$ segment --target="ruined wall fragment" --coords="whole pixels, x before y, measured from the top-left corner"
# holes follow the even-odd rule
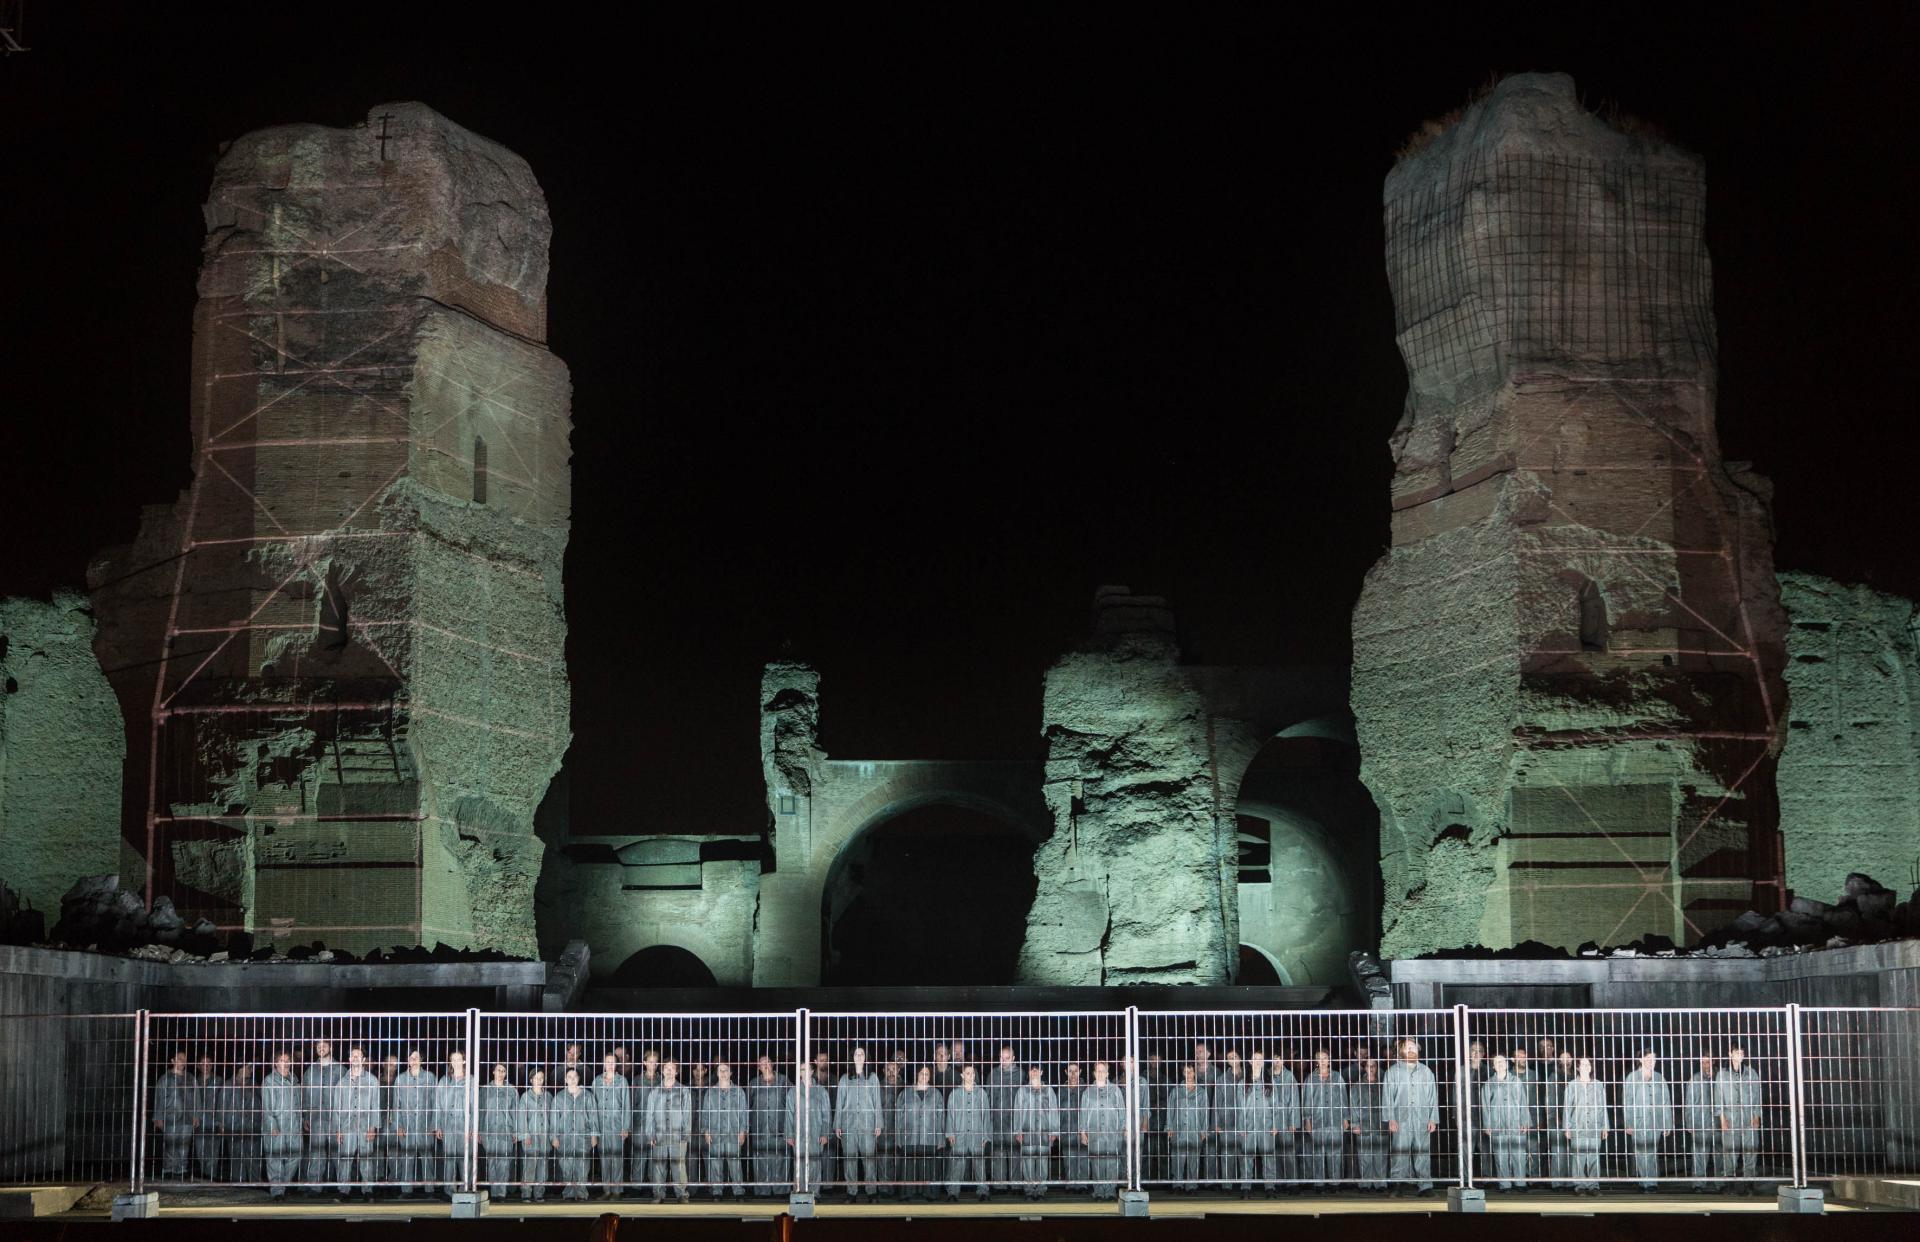
[[[229,146],[214,175],[195,324],[193,382],[194,482],[175,506],[148,509],[135,544],[103,554],[89,573],[101,626],[95,646],[126,714],[127,756],[122,832],[139,860],[132,883],[219,924],[351,947],[422,941],[534,953],[533,891],[542,852],[531,819],[569,741],[561,568],[570,512],[570,379],[544,344],[549,221],[542,192],[522,159],[417,104],[389,104],[348,130],[298,124],[251,133]]]
[[[1650,931],[1689,940],[1751,906],[1777,903],[1781,873],[1773,771],[1785,727],[1784,622],[1772,576],[1768,484],[1743,464],[1722,460],[1714,421],[1715,347],[1701,161],[1659,140],[1614,128],[1584,110],[1563,74],[1506,77],[1451,128],[1394,167],[1385,186],[1387,258],[1410,393],[1394,437],[1393,546],[1368,574],[1355,614],[1353,700],[1366,782],[1382,812],[1383,953],[1400,956],[1465,944],[1623,942]]]

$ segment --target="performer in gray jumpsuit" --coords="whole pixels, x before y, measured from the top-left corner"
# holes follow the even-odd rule
[[[375,1180],[379,1177],[374,1153],[380,1122],[380,1089],[376,1077],[368,1071],[363,1050],[356,1046],[350,1048],[348,1068],[332,1090],[330,1112],[335,1127],[335,1184],[342,1194],[351,1195],[357,1164],[361,1191],[371,1199]]]
[[[1673,1130],[1672,1094],[1668,1083],[1655,1067],[1657,1055],[1651,1050],[1644,1050],[1639,1069],[1628,1075],[1622,1086],[1622,1127],[1634,1146],[1636,1172],[1642,1191],[1654,1191],[1660,1172],[1660,1151],[1662,1142]]]
[[[1521,1085],[1529,1107],[1529,1122],[1526,1129],[1521,1162],[1523,1180],[1543,1177],[1542,1151],[1545,1138],[1540,1128],[1543,1118],[1541,1103],[1541,1084],[1537,1076],[1530,1071],[1528,1050],[1523,1040],[1514,1046],[1510,1062],[1510,1075]]]
[[[1387,1188],[1389,1134],[1384,1111],[1384,1086],[1379,1077],[1379,1062],[1369,1054],[1362,1052],[1358,1076],[1348,1087],[1351,1128],[1355,1135],[1356,1171],[1359,1188],[1363,1191],[1379,1191]]]
[[[226,1082],[216,1071],[211,1056],[203,1053],[199,1060],[193,1095],[195,1129],[193,1142],[195,1161],[199,1175],[207,1181],[218,1182],[224,1180],[226,1147],[225,1118]]]
[[[966,1065],[961,1069],[959,1086],[950,1093],[946,1101],[945,1122],[952,1163],[949,1180],[949,1198],[958,1200],[963,1184],[973,1183],[979,1200],[989,1199],[988,1180],[989,1176],[983,1154],[993,1135],[995,1124],[987,1090],[976,1083],[974,1066]]]
[[[1021,1154],[1020,1173],[1026,1197],[1035,1199],[1044,1198],[1052,1145],[1060,1132],[1060,1111],[1057,1097],[1052,1087],[1044,1082],[1042,1068],[1038,1065],[1028,1066],[1028,1082],[1016,1094],[1013,1124],[1013,1139]]]
[[[1079,1122],[1079,1100],[1085,1089],[1079,1062],[1070,1062],[1065,1066],[1063,1083],[1058,1092],[1060,1112],[1060,1179],[1068,1192],[1086,1193],[1088,1180],[1088,1162],[1086,1149],[1079,1137],[1082,1128]]]
[[[1095,1061],[1092,1068],[1093,1082],[1081,1092],[1078,1104],[1078,1132],[1075,1136],[1087,1153],[1088,1174],[1094,1199],[1114,1198],[1121,1175],[1127,1130],[1126,1096],[1122,1087],[1109,1081],[1110,1067],[1106,1061]]]
[[[1397,1193],[1417,1193],[1424,1198],[1432,1195],[1430,1146],[1439,1118],[1437,1085],[1432,1070],[1421,1062],[1419,1041],[1407,1037],[1400,1044],[1400,1059],[1387,1069],[1383,1084],[1383,1113],[1388,1123],[1392,1181],[1402,1184]]]
[[[1492,1060],[1492,1073],[1480,1084],[1477,1102],[1479,1128],[1486,1138],[1492,1168],[1486,1171],[1497,1177],[1499,1190],[1526,1189],[1526,1135],[1532,1124],[1532,1112],[1525,1084],[1511,1075],[1507,1056],[1496,1054]]]
[[[998,1063],[989,1072],[985,1084],[993,1121],[993,1136],[990,1149],[990,1174],[994,1191],[1006,1190],[1016,1175],[1016,1146],[1013,1136],[1013,1111],[1018,1093],[1027,1078],[1015,1061],[1011,1045],[1001,1045]]]
[[[1317,1188],[1326,1189],[1342,1177],[1341,1167],[1350,1108],[1345,1080],[1342,1074],[1332,1068],[1330,1050],[1322,1047],[1316,1050],[1314,1068],[1300,1088],[1300,1123],[1305,1136],[1304,1168],[1299,1176],[1311,1179]]]
[[[1758,1175],[1757,1161],[1762,1117],[1762,1093],[1760,1079],[1753,1066],[1745,1064],[1745,1048],[1737,1041],[1729,1047],[1727,1063],[1715,1078],[1714,1103],[1722,1146],[1721,1174],[1723,1179],[1752,1178]],[[1735,1185],[1735,1193],[1745,1195],[1753,1193],[1750,1182]]]
[[[744,1197],[742,1158],[749,1127],[749,1108],[746,1091],[732,1083],[732,1067],[724,1062],[716,1067],[717,1082],[704,1092],[699,1103],[700,1128],[712,1196],[717,1199],[729,1188],[734,1197]]]
[[[927,1066],[919,1066],[915,1074],[915,1085],[902,1092],[897,1112],[898,1124],[896,1132],[904,1166],[900,1173],[909,1196],[916,1199],[936,1198],[941,1171],[938,1155],[945,1144],[945,1102],[940,1091],[932,1085],[933,1070]]]
[[[481,1088],[479,1102],[479,1137],[490,1194],[495,1201],[507,1198],[508,1185],[513,1181],[515,1157],[515,1112],[520,1096],[508,1081],[508,1067],[504,1062],[493,1065],[491,1081]]]
[[[825,1155],[832,1140],[832,1111],[829,1091],[813,1084],[813,1066],[802,1063],[798,1068],[799,1080],[789,1091],[786,1111],[785,1138],[794,1159],[794,1182],[800,1193],[817,1194],[829,1166]]]
[[[289,1052],[282,1051],[275,1057],[274,1068],[260,1087],[262,1133],[271,1198],[284,1198],[288,1181],[296,1179],[300,1175],[302,1115],[300,1106],[302,1091],[292,1072],[292,1061]]]
[[[842,1174],[847,1180],[847,1192],[851,1198],[858,1198],[863,1180],[870,1196],[876,1194],[879,1177],[876,1160],[878,1141],[885,1129],[885,1112],[879,1077],[865,1068],[867,1057],[864,1047],[854,1047],[852,1072],[841,1076],[835,1101],[833,1124],[835,1137],[841,1142]]]
[[[556,1144],[552,1132],[550,1116],[551,1093],[547,1092],[545,1070],[537,1065],[530,1070],[528,1088],[516,1102],[513,1119],[515,1137],[520,1146],[520,1194],[523,1201],[543,1201],[547,1190],[549,1157]]]
[[[648,1048],[643,1051],[640,1074],[629,1079],[629,1093],[634,1115],[629,1129],[634,1143],[632,1178],[636,1183],[650,1177],[651,1169],[650,1153],[646,1145],[646,1109],[652,1094],[660,1085],[660,1058],[656,1049]],[[645,1187],[657,1202],[662,1193],[661,1187],[649,1181]]]
[[[466,1108],[469,1085],[467,1079],[464,1053],[456,1050],[448,1055],[448,1074],[434,1088],[434,1138],[439,1146],[437,1180],[442,1193],[449,1198],[464,1185],[464,1155],[468,1129]]]
[[[1711,1183],[1713,1158],[1719,1143],[1717,1113],[1714,1101],[1716,1073],[1715,1060],[1710,1054],[1699,1057],[1698,1070],[1684,1085],[1681,1106],[1681,1124],[1688,1134],[1692,1191],[1703,1192],[1718,1188],[1717,1182]]]
[[[1238,1048],[1228,1048],[1223,1064],[1215,1069],[1209,1091],[1213,1107],[1213,1134],[1210,1140],[1206,1176],[1222,1183],[1222,1190],[1239,1189],[1244,1192],[1250,1187],[1240,1179],[1243,1157],[1237,1109],[1245,1079],[1243,1063]]]
[[[1571,1154],[1570,1176],[1576,1194],[1594,1196],[1599,1195],[1600,1151],[1609,1130],[1604,1086],[1592,1078],[1592,1062],[1583,1056],[1576,1061],[1574,1077],[1563,1086],[1561,1111],[1562,1128]]]
[[[753,1193],[757,1195],[784,1195],[791,1189],[792,1176],[788,1166],[787,1122],[791,1086],[786,1076],[774,1070],[770,1055],[758,1057],[757,1072],[748,1089],[749,1125]]]
[[[1554,1119],[1550,1139],[1551,1149],[1549,1155],[1556,1188],[1573,1186],[1571,1145],[1564,1119],[1565,1091],[1578,1075],[1571,1052],[1562,1051],[1553,1066],[1552,1073],[1543,1079],[1542,1090],[1547,1102],[1547,1110]],[[1543,1045],[1552,1045],[1550,1041],[1542,1041]]]
[[[256,1183],[261,1180],[260,1099],[252,1064],[243,1062],[235,1070],[227,1092],[224,1125],[228,1135],[230,1179],[239,1184]]]
[[[155,1083],[152,1104],[152,1116],[156,1130],[162,1135],[162,1178],[171,1181],[188,1180],[192,1141],[195,1128],[195,1081],[188,1069],[188,1054],[184,1049],[173,1052],[170,1070]]]
[[[690,1090],[678,1081],[678,1064],[671,1059],[662,1064],[660,1086],[649,1094],[645,1128],[652,1164],[651,1179],[663,1199],[670,1188],[679,1202],[687,1201],[687,1176],[686,1155],[692,1132],[693,1110]]]
[[[591,1089],[595,1100],[597,1152],[603,1197],[612,1198],[621,1195],[626,1178],[625,1148],[631,1133],[632,1105],[628,1080],[618,1072],[618,1058],[611,1051],[602,1057],[602,1073],[594,1079]]]
[[[591,1158],[595,1140],[597,1117],[592,1093],[581,1086],[578,1066],[567,1066],[564,1090],[555,1094],[549,1104],[549,1124],[557,1160],[559,1179],[563,1185],[562,1199],[585,1201],[588,1197]]]
[[[1205,1148],[1212,1131],[1210,1094],[1199,1084],[1196,1066],[1189,1064],[1182,1068],[1182,1083],[1168,1095],[1164,1127],[1173,1161],[1170,1176],[1187,1194],[1197,1193]]]
[[[303,1121],[307,1136],[305,1178],[309,1184],[308,1192],[317,1194],[328,1179],[335,1159],[335,1138],[338,1128],[330,1113],[333,1088],[345,1073],[345,1067],[333,1059],[331,1041],[317,1038],[313,1045],[313,1058],[303,1076],[305,1114]]]
[[[398,1076],[390,1093],[390,1121],[397,1146],[394,1174],[402,1196],[411,1195],[416,1184],[431,1182],[430,1169],[437,1080],[434,1074],[424,1068],[419,1050],[409,1050],[406,1069]]]
[[[395,1124],[393,1088],[400,1072],[400,1063],[397,1054],[389,1053],[385,1058],[378,1076],[381,1090],[382,1122],[376,1143],[376,1158],[382,1183],[392,1183],[400,1181],[400,1163],[399,1144]]]
[[[1238,1088],[1238,1096],[1233,1105],[1236,1132],[1229,1137],[1244,1198],[1250,1197],[1256,1181],[1264,1198],[1273,1197],[1279,1172],[1276,1146],[1280,1107],[1279,1091],[1267,1069],[1265,1050],[1257,1045],[1251,1051],[1247,1080]]]

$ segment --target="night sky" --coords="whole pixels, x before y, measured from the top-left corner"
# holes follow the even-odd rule
[[[554,222],[550,344],[574,375],[574,525],[566,572],[576,738],[569,762],[575,832],[754,830],[763,820],[755,735],[758,665],[787,649],[823,668],[823,744],[838,758],[1038,756],[1041,670],[1084,633],[1092,588],[1113,581],[1173,599],[1188,657],[1208,663],[1343,663],[1360,578],[1388,541],[1388,441],[1405,391],[1382,260],[1379,186],[1404,135],[1498,70],[1567,70],[1592,106],[1610,100],[1705,155],[1721,346],[1720,428],[1728,457],[1753,459],[1777,483],[1778,562],[1920,596],[1907,442],[1915,418],[1914,6],[1424,6],[1338,21],[1270,5],[1265,20],[1195,22],[1187,5],[1123,24],[1114,10],[957,6],[893,24],[645,5],[611,19],[561,5],[87,4],[28,0],[27,53],[0,62],[3,351],[0,594],[79,586],[92,553],[133,536],[140,504],[170,501],[188,481],[188,365],[202,203],[220,142],[276,122],[353,124],[378,102],[416,98],[526,157],[546,190]]]

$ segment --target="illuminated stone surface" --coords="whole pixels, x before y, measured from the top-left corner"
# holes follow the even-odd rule
[[[1781,871],[1773,771],[1785,728],[1784,620],[1773,581],[1767,483],[1743,464],[1722,461],[1714,422],[1715,348],[1709,264],[1701,237],[1705,177],[1697,157],[1588,115],[1564,75],[1515,75],[1390,173],[1385,186],[1387,258],[1410,394],[1394,437],[1393,546],[1368,574],[1354,617],[1353,703],[1367,784],[1381,810],[1382,951],[1391,957],[1468,944],[1623,942],[1652,931],[1685,941],[1747,909],[1777,904]]]
[[[92,652],[94,624],[83,597],[62,593],[51,600],[0,599],[0,879],[43,914],[48,928],[58,920],[61,897],[80,874],[117,873],[120,868],[119,791],[125,744],[119,706]]]
[[[1787,679],[1791,693],[1789,731],[1777,774],[1788,887],[1820,901],[1836,901],[1850,872],[1864,872],[1902,891],[1920,885],[1920,718],[1920,640],[1914,601],[1808,574],[1782,573],[1781,596],[1789,618]]]
[[[172,897],[185,916],[349,948],[420,941],[534,953],[533,892],[542,852],[531,822],[569,740],[561,574],[570,510],[568,374],[544,345],[549,222],[543,196],[524,160],[417,104],[390,104],[349,130],[297,124],[248,134],[228,148],[215,172],[193,342],[194,483],[176,505],[148,508],[135,544],[103,554],[89,572],[101,625],[95,646],[118,694],[128,729],[122,831],[141,859],[129,885]]]

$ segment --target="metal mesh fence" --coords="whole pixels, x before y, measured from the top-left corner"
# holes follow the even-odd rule
[[[1920,1009],[1872,1008],[1801,1008],[1800,1055],[1803,1098],[1802,1129],[1806,1178],[1817,1181],[1846,1176],[1911,1177],[1920,1173]]]
[[[126,1181],[130,1175],[135,1123],[137,1014],[91,1016],[0,1015],[0,1185]]]

